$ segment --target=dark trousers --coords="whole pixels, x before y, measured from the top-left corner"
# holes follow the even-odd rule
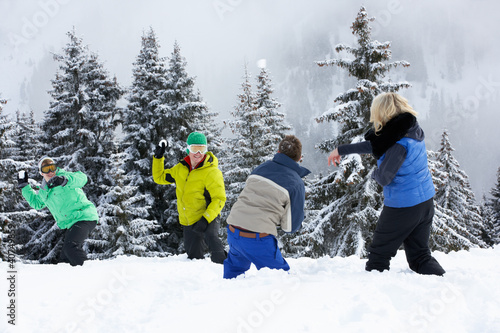
[[[368,249],[369,252],[366,267],[366,271],[376,270],[381,271],[389,269],[390,259],[395,256],[399,248],[403,243],[409,267],[414,271],[421,274],[443,275],[445,271],[431,255],[428,243],[430,235],[430,231],[434,214],[434,205],[433,198],[427,201],[412,207],[400,208],[393,208],[384,206],[376,226],[372,242]]]
[[[189,259],[203,259],[207,245],[211,255],[211,260],[216,263],[222,264],[226,257],[226,253],[218,234],[220,226],[217,218],[210,223],[204,233],[195,232],[191,226],[184,226],[183,228],[184,246]]]
[[[87,256],[85,252],[82,247],[84,242],[88,237],[90,233],[96,226],[97,222],[95,221],[79,221],[72,226],[66,230],[64,241],[60,257],[60,261],[63,262],[70,263],[72,266],[83,265],[84,261],[87,260]]]

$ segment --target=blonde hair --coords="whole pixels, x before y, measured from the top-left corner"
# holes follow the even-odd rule
[[[373,123],[375,133],[379,132],[386,124],[390,120],[394,117],[403,113],[410,113],[416,117],[418,114],[408,103],[408,101],[404,97],[392,92],[387,93],[383,93],[376,96],[373,101],[370,110],[370,122]]]

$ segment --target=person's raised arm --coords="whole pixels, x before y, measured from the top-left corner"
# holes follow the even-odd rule
[[[352,154],[368,154],[372,153],[372,147],[370,141],[362,141],[364,142],[355,143],[351,144],[341,145],[333,150],[328,157],[328,165],[332,164],[336,167],[340,162],[341,156]]]

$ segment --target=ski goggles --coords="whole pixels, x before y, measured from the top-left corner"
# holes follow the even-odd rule
[[[46,174],[51,172],[55,172],[57,168],[56,164],[49,164],[41,167],[41,169],[40,169],[42,173]]]
[[[204,154],[207,152],[207,145],[198,145],[192,144],[194,145],[188,145],[189,152],[195,154],[199,152],[199,153]]]

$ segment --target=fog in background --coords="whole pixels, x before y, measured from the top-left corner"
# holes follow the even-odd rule
[[[60,53],[69,40],[66,33],[74,27],[90,50],[97,53],[111,75],[115,75],[122,86],[129,87],[132,81],[132,65],[139,53],[142,33],[153,27],[161,44],[160,55],[170,57],[175,40],[180,44],[182,56],[186,57],[188,74],[196,77],[196,86],[212,111],[218,112],[221,120],[229,118],[229,113],[236,104],[246,63],[255,86],[258,60],[265,59],[275,87],[274,97],[283,104],[281,110],[294,127],[296,135],[303,139],[306,156],[304,164],[317,173],[327,173],[326,156],[316,151],[313,146],[334,133],[332,124],[316,124],[313,118],[333,107],[335,96],[351,87],[354,82],[342,69],[317,67],[315,61],[342,56],[335,53],[334,46],[339,43],[355,46],[355,39],[350,28],[361,6],[365,6],[370,16],[374,16],[372,38],[382,42],[391,40],[393,60],[408,60],[411,68],[393,70],[386,79],[408,81],[413,87],[401,92],[420,114],[419,119],[426,133],[428,149],[438,150],[443,127],[448,129],[455,156],[469,176],[479,201],[493,187],[500,164],[500,151],[497,147],[500,140],[498,103],[500,90],[499,41],[500,34],[499,3],[493,0],[465,1],[396,1],[259,0],[126,1],[32,0],[0,0],[0,96],[8,100],[3,113],[14,115],[17,110],[35,112],[37,120],[41,120],[50,100],[48,93],[58,65],[52,58],[53,53]]]

